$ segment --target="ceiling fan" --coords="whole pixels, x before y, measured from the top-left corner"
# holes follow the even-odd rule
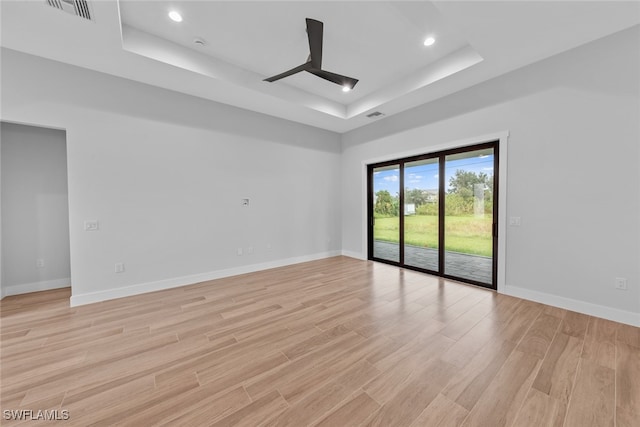
[[[306,18],[307,33],[308,37],[310,53],[308,57],[307,62],[283,73],[264,79],[264,81],[273,82],[300,72],[305,71],[329,81],[342,86],[347,90],[353,89],[359,80],[327,71],[322,69],[323,29],[323,23],[319,21],[310,18]]]

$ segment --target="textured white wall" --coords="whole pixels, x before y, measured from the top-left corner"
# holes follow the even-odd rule
[[[509,131],[507,215],[522,217],[522,227],[507,227],[506,246],[506,291],[633,323],[640,324],[640,92],[640,31],[636,27],[517,71],[440,100],[343,135],[343,250],[366,257],[363,232],[364,204],[362,162],[371,159],[391,158],[404,151],[430,151],[430,147],[502,131]],[[629,291],[614,290],[614,277],[627,277]]]
[[[218,276],[339,253],[341,242],[340,185],[340,138],[336,134],[94,72],[7,50],[2,51],[2,115],[8,120],[58,127],[67,131],[71,252],[72,303],[81,303],[183,284]],[[100,231],[83,232],[83,221],[99,219]],[[125,263],[125,273],[115,274],[114,265],[119,262]],[[250,207],[242,208],[242,198],[250,198]],[[243,248],[244,254],[237,256],[237,248]]]
[[[2,122],[0,126],[2,159],[1,171],[2,177],[2,260],[3,268],[2,287],[3,295],[39,290],[70,285],[69,228],[65,132],[61,131]],[[43,268],[37,268],[36,259],[44,260]]]

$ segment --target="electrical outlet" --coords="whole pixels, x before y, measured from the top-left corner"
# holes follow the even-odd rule
[[[252,246],[250,246],[246,249],[246,253],[249,254],[253,254],[254,250]]]
[[[84,230],[87,231],[98,231],[99,229],[99,224],[98,220],[85,220],[84,223]]]
[[[36,262],[36,267],[39,268],[44,268],[45,264],[44,259],[37,259]]]
[[[521,217],[510,217],[509,220],[509,226],[520,226],[521,224]]]
[[[126,270],[125,269],[124,263],[116,263],[115,266],[115,273],[122,273]]]
[[[627,284],[627,279],[625,278],[615,278],[615,288],[619,290],[626,290],[628,289]]]

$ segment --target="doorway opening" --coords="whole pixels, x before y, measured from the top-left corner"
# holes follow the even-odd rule
[[[68,189],[66,132],[62,130],[5,122],[1,122],[0,169],[1,199],[1,273],[2,279],[0,287],[2,297],[40,291],[71,287]]]

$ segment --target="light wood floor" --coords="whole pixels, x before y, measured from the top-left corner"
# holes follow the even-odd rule
[[[68,409],[71,420],[48,424],[86,426],[90,425],[281,426],[489,426],[639,427],[640,423],[640,329],[381,264],[339,257],[70,309],[68,289],[5,298],[1,303],[2,410]],[[20,424],[2,420],[3,425]]]

